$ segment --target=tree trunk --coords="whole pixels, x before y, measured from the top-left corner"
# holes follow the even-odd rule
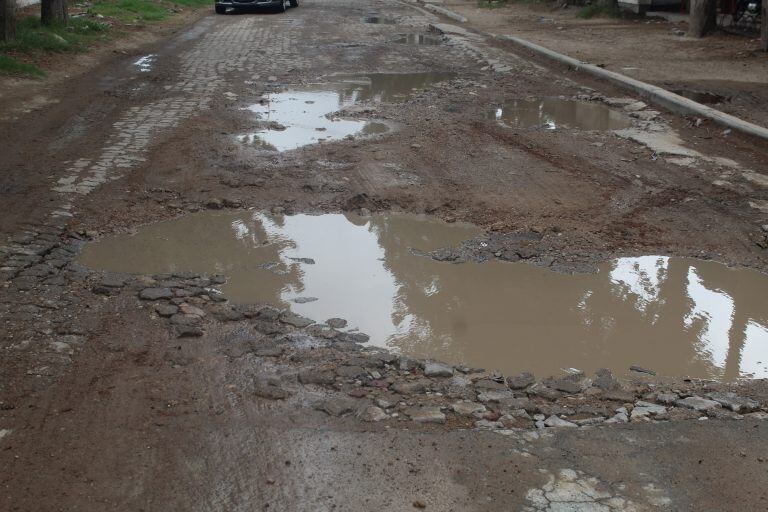
[[[768,0],[762,0],[761,15],[761,50],[768,53]]]
[[[0,41],[5,42],[12,41],[15,37],[15,31],[16,27],[15,22],[15,0],[0,0]]]
[[[57,24],[66,25],[68,16],[67,7],[67,0],[41,0],[41,23],[44,25],[50,25]]]
[[[715,30],[717,21],[717,0],[691,0],[690,5],[689,26],[687,35],[690,37],[700,38],[709,33]]]

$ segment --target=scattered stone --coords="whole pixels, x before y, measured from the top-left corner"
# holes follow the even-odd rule
[[[333,399],[324,400],[314,405],[315,409],[320,410],[332,416],[338,417],[353,411],[358,404],[353,400],[345,398],[335,398]]]
[[[592,385],[592,381],[586,378],[584,372],[575,372],[562,376],[549,378],[545,380],[545,385],[556,390],[572,394],[578,393],[588,388]]]
[[[553,415],[544,420],[544,425],[548,427],[560,428],[565,427],[578,427],[578,425],[569,421],[560,418],[557,416]]]
[[[336,339],[341,342],[360,343],[364,343],[369,342],[370,338],[367,334],[361,333],[354,333],[344,332],[337,335]]]
[[[656,376],[656,372],[652,370],[644,368],[640,366],[632,365],[629,369],[634,372],[643,373]]]
[[[254,392],[257,396],[273,400],[285,399],[291,396],[291,392],[279,386],[272,383],[258,382],[255,387]]]
[[[483,419],[475,422],[473,427],[480,429],[489,429],[493,430],[497,429],[504,428],[504,424],[499,421],[494,421]]]
[[[199,325],[200,321],[200,317],[193,315],[189,315],[178,313],[171,316],[170,320],[173,325],[184,326],[190,326]]]
[[[191,325],[180,325],[176,327],[178,338],[193,337],[198,337],[202,336],[203,332],[199,326]]]
[[[322,370],[310,368],[310,369],[299,370],[298,377],[299,382],[306,385],[306,384],[329,385],[335,383],[335,372],[330,370]]]
[[[559,398],[563,396],[561,392],[551,388],[539,382],[529,387],[526,391],[529,395],[539,396],[546,399],[550,400],[554,400]]]
[[[654,416],[666,413],[666,407],[656,404],[643,401],[637,401],[631,413],[630,418],[633,421],[649,419],[650,416]]]
[[[535,383],[535,378],[534,374],[528,372],[524,372],[515,376],[507,377],[507,385],[512,389],[522,389],[526,388],[531,385]]]
[[[626,409],[618,412],[612,417],[606,420],[605,423],[628,423],[629,419]]]
[[[360,420],[368,422],[376,422],[384,420],[388,418],[386,412],[379,407],[375,406],[367,406],[358,417]]]
[[[295,303],[300,304],[301,304],[313,302],[319,300],[318,298],[314,297],[298,297],[291,300]]]
[[[508,389],[504,390],[490,390],[485,390],[479,393],[477,397],[478,401],[486,403],[489,402],[500,402],[507,399],[512,398],[514,396],[511,390]]]
[[[497,381],[492,379],[482,379],[475,382],[475,387],[478,391],[485,390],[503,390],[508,391],[509,389],[507,385],[502,382]]]
[[[403,412],[417,423],[445,423],[446,417],[441,411],[439,407],[426,406],[424,407],[414,407],[408,408]]]
[[[595,417],[580,419],[576,419],[572,421],[580,427],[585,426],[594,426],[602,423],[606,421],[606,418],[602,416],[597,416],[599,417]]]
[[[336,329],[340,329],[346,327],[348,323],[347,320],[340,318],[331,318],[326,321],[327,325],[332,328]]]
[[[360,366],[340,366],[335,369],[337,375],[345,378],[354,379],[366,374],[366,372],[364,368]]]
[[[716,401],[707,399],[697,396],[693,396],[677,400],[674,405],[695,410],[701,412],[705,412],[712,409],[721,407],[721,404]]]
[[[159,316],[164,317],[171,317],[179,312],[178,306],[171,304],[162,303],[155,306],[155,310]]]
[[[415,381],[404,381],[396,382],[391,386],[393,391],[400,394],[405,395],[418,394],[426,392],[426,386],[424,381],[420,380]]]
[[[306,264],[308,264],[312,265],[316,263],[314,259],[310,258],[292,257],[291,256],[290,260],[301,263]]]
[[[197,317],[202,317],[206,315],[205,311],[197,307],[187,303],[183,303],[177,307],[184,315],[189,315]]]
[[[656,400],[664,404],[671,405],[675,403],[679,399],[679,395],[675,393],[661,393],[657,395]]]
[[[453,376],[454,370],[452,366],[443,363],[430,361],[425,363],[424,370],[424,375],[428,377],[449,377]]]
[[[127,278],[123,276],[114,274],[108,274],[103,276],[99,283],[101,286],[111,288],[119,288],[125,286]]]
[[[481,413],[486,411],[486,407],[480,403],[467,401],[460,401],[452,404],[452,408],[454,412],[460,415],[467,416],[472,415],[476,413]]]
[[[173,294],[170,288],[144,288],[139,294],[139,298],[143,300],[157,300],[167,298],[171,298]]]
[[[279,317],[279,321],[285,324],[290,325],[297,328],[303,328],[313,324],[314,321],[291,312],[282,312]]]
[[[610,369],[601,368],[601,369],[596,370],[593,385],[598,388],[604,390],[614,390],[620,388],[620,384],[613,374]]]
[[[726,392],[722,393],[718,392],[714,392],[707,395],[708,398],[715,401],[734,412],[742,414],[752,412],[758,410],[760,406],[759,402],[749,398],[741,397],[731,392]]]
[[[223,205],[222,199],[214,198],[209,200],[206,203],[206,207],[209,209],[221,209]]]

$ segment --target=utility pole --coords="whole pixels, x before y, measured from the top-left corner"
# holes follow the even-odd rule
[[[0,0],[0,41],[5,42],[9,42],[15,38],[16,21],[15,18],[15,0]]]
[[[68,16],[67,7],[67,0],[41,0],[41,23],[44,25],[53,25],[55,24],[66,25]]]
[[[700,38],[709,33],[715,30],[717,19],[717,0],[691,0],[690,3],[688,37]]]

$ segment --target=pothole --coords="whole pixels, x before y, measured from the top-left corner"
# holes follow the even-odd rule
[[[630,119],[622,113],[611,109],[602,103],[553,98],[515,100],[495,108],[488,114],[488,118],[495,119],[502,124],[514,128],[536,128],[548,130],[566,129],[597,130],[601,131],[610,130],[618,130],[632,126]]]
[[[333,75],[332,78],[341,82],[345,85],[345,94],[347,98],[360,102],[369,101],[377,102],[388,101],[401,101],[407,98],[416,91],[425,89],[437,83],[449,80],[455,77],[455,73],[445,72],[424,72],[420,73],[374,73],[350,75]]]
[[[243,143],[257,145],[269,150],[284,151],[319,142],[338,140],[353,135],[372,135],[388,132],[390,127],[383,122],[367,120],[344,118],[342,110],[355,104],[355,98],[347,96],[343,89],[337,90],[327,88],[323,90],[294,90],[268,94],[260,102],[247,107],[251,112],[255,113],[263,127],[255,131],[238,135],[237,139]]]
[[[400,44],[419,45],[425,45],[432,46],[441,44],[442,42],[441,38],[435,36],[420,34],[403,34],[396,39],[395,42]]]
[[[691,90],[685,89],[678,89],[670,91],[674,93],[702,104],[719,104],[728,101],[729,98],[721,95],[706,91]]]
[[[149,274],[186,271],[229,276],[221,291],[236,303],[272,303],[318,321],[336,317],[347,318],[350,328],[370,334],[371,342],[417,358],[432,358],[512,373],[526,370],[549,376],[571,366],[589,372],[604,367],[625,375],[630,364],[652,369],[661,374],[728,380],[742,376],[768,377],[768,312],[764,306],[768,290],[768,277],[752,270],[730,268],[711,262],[662,256],[623,258],[603,264],[596,274],[566,275],[523,263],[499,262],[452,264],[417,255],[481,235],[479,228],[461,223],[448,224],[424,216],[381,214],[365,217],[349,214],[274,216],[252,211],[220,212],[207,211],[143,227],[135,234],[108,238],[86,246],[78,261],[97,270]]]

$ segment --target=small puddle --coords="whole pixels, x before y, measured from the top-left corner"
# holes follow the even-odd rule
[[[140,58],[134,62],[134,66],[136,66],[140,72],[147,72],[151,71],[157,57],[155,54],[150,54]]]
[[[395,42],[400,44],[421,45],[427,45],[432,46],[441,44],[442,42],[441,38],[435,36],[419,34],[404,34],[396,39]]]
[[[598,130],[618,130],[632,126],[631,120],[622,113],[611,109],[602,103],[560,99],[556,97],[530,100],[516,100],[494,109],[489,113],[489,118],[495,119],[504,125],[514,128],[539,128],[548,130],[565,129]]]
[[[449,80],[455,77],[455,73],[441,72],[426,72],[422,73],[376,73],[352,75],[333,75],[333,80],[339,80],[345,87],[345,97],[350,101],[362,102],[367,101],[379,102],[386,101],[400,101],[405,99],[416,91],[428,88],[433,84]]]
[[[350,214],[273,216],[251,211],[227,212],[207,211],[141,228],[135,235],[118,236],[87,245],[78,260],[93,269],[121,272],[154,273],[185,271],[226,274],[230,280],[221,289],[234,303],[275,303],[321,322],[334,316],[348,319],[351,326],[371,335],[371,344],[389,347],[415,357],[428,357],[508,372],[532,370],[542,377],[572,366],[589,372],[604,366],[624,375],[630,365],[640,365],[663,374],[728,380],[741,376],[768,377],[768,277],[756,272],[698,260],[660,256],[622,258],[602,265],[597,274],[565,275],[523,263],[492,262],[452,264],[413,254],[411,248],[428,252],[482,234],[478,228],[460,223],[448,224],[423,216],[384,214],[365,218]]]
[[[674,93],[702,104],[716,104],[723,103],[729,99],[724,96],[705,91],[700,91],[680,89],[670,91]]]
[[[355,105],[355,100],[347,97],[343,90],[298,90],[269,94],[263,98],[261,102],[249,106],[248,110],[256,114],[259,120],[266,123],[266,127],[251,133],[241,134],[236,137],[240,142],[257,145],[269,150],[284,151],[323,141],[339,140],[351,135],[371,135],[389,132],[389,126],[382,122],[366,120],[348,119],[332,115],[345,107]]]

